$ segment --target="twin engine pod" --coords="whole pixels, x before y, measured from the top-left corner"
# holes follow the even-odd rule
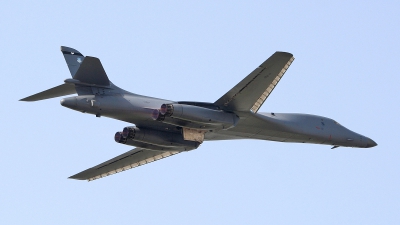
[[[182,125],[171,121],[165,121],[166,118],[169,117],[191,122],[198,123],[206,125],[214,125],[219,126],[223,129],[228,129],[235,126],[239,119],[234,113],[231,113],[220,110],[215,110],[191,105],[179,104],[163,104],[159,109],[155,109],[152,114],[152,119],[159,121],[164,121],[171,124],[178,125]]]
[[[144,147],[151,148],[151,146],[165,147],[167,148],[176,147],[180,147],[184,150],[189,150],[196,149],[200,144],[201,142],[184,140],[181,133],[168,132],[155,130],[151,129],[147,129],[134,127],[125,127],[122,132],[116,132],[114,138],[116,142],[129,145],[140,147]],[[159,148],[152,148],[155,150],[159,150]]]

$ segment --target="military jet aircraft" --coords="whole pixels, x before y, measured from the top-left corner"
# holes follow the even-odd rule
[[[196,149],[205,141],[217,140],[254,139],[285,142],[323,144],[338,147],[350,147],[369,148],[377,145],[372,139],[349,130],[334,120],[325,117],[305,114],[281,113],[258,113],[259,109],[271,93],[294,60],[293,54],[285,52],[276,52],[229,91],[213,103],[184,101],[173,101],[139,95],[124,90],[111,83],[99,59],[94,57],[84,56],[78,51],[72,48],[62,46],[61,50],[73,78],[66,79],[63,84],[20,100],[23,101],[35,101],[68,95],[77,93],[77,96],[65,98],[60,101],[62,106],[85,113],[117,119],[132,124],[115,133],[114,139],[118,143],[137,147],[108,161],[69,177],[74,179],[91,181],[136,167],[183,152]]]

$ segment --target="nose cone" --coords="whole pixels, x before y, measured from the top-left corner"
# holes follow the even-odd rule
[[[369,137],[367,140],[367,146],[366,147],[368,148],[377,146],[377,143],[371,139]]]
[[[60,101],[60,104],[65,107],[70,108],[76,108],[76,99],[75,97],[71,97],[69,98],[65,98]]]

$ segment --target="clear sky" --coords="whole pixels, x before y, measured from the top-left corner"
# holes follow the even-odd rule
[[[1,127],[1,144],[0,224],[276,224],[399,224],[400,219],[399,86],[400,32],[399,1],[306,1],[299,3],[287,1],[203,1],[196,3],[180,1],[49,1],[6,1],[0,7],[0,54],[2,86]],[[100,57],[110,79],[120,87],[140,94],[174,100],[214,102],[276,51],[292,52],[296,60],[259,111],[310,113],[332,118],[354,131],[370,137],[378,143],[377,147],[369,149],[343,148],[331,149],[326,145],[292,144],[250,140],[207,142],[196,150],[92,182],[71,180],[67,177],[132,149],[114,142],[113,134],[129,124],[73,111],[61,106],[58,98],[32,103],[18,102],[22,98],[61,84],[70,74],[59,49],[61,45],[76,48],[85,55]]]

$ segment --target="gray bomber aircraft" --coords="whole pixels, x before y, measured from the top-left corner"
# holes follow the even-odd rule
[[[113,118],[133,124],[124,128],[122,132],[116,132],[114,139],[119,143],[137,147],[129,151],[105,162],[69,177],[73,179],[90,181],[120,172],[186,151],[197,149],[203,141],[243,139],[254,139],[285,142],[322,144],[337,147],[350,147],[369,148],[377,145],[372,139],[354,132],[341,125],[334,120],[325,117],[305,114],[281,113],[259,113],[258,110],[269,96],[291,64],[294,59],[292,54],[284,52],[276,52],[229,91],[213,103],[182,101],[173,101],[139,95],[123,90],[112,83],[107,76],[99,59],[94,57],[84,56],[78,51],[72,48],[62,46],[61,49],[73,79],[66,79],[63,84],[20,100],[23,101],[35,101],[74,94],[78,96],[65,98],[60,101],[62,106],[85,113]]]

